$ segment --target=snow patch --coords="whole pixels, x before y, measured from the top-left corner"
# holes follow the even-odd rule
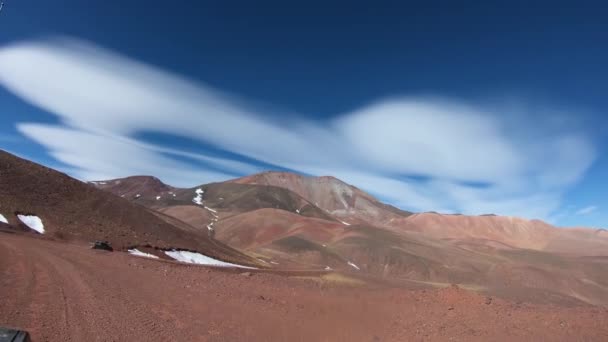
[[[275,261],[270,261],[271,265],[272,264],[278,265],[279,263]]]
[[[300,214],[300,210],[298,209],[294,210],[296,211],[296,213]]]
[[[8,224],[8,220],[1,214],[0,215],[0,222]]]
[[[137,256],[145,257],[149,258],[158,259],[159,257],[155,255],[139,251],[138,249],[130,249],[128,250],[129,254],[131,254]]]
[[[360,270],[360,268],[355,264],[350,261],[348,261],[347,264],[352,267],[358,270]]]
[[[195,190],[196,196],[192,199],[193,203],[200,205],[204,204],[203,203],[202,196],[204,192],[201,188],[199,188]]]
[[[231,267],[251,269],[255,269],[256,268],[240,265],[234,264],[218,260],[204,255],[199,253],[186,251],[165,251],[165,254],[174,259],[181,262],[194,264],[214,266],[221,267]]]
[[[213,222],[212,222],[208,225],[207,226],[207,227],[209,231],[213,231],[215,229],[211,226],[213,226]]]
[[[156,196],[156,200],[160,200],[161,196]]]
[[[136,194],[135,197],[136,199],[141,197],[141,194]]]
[[[340,220],[341,223],[345,225],[350,226],[351,224]]]
[[[32,215],[23,215],[19,214],[17,216],[21,222],[25,224],[25,225],[43,235],[45,231],[44,228],[42,221],[39,217]]]
[[[204,206],[205,209],[213,213],[217,213],[217,210],[210,208],[206,206]]]
[[[329,271],[333,269],[329,266],[326,266],[324,269],[327,271]]]

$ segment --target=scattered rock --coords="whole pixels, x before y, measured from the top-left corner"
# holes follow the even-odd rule
[[[486,305],[490,305],[492,302],[492,297],[486,297],[485,305],[486,303]]]
[[[452,306],[448,307],[448,310],[454,310],[454,308],[455,307]]]
[[[95,241],[92,246],[91,248],[94,249],[104,250],[109,251],[113,251],[113,249],[108,241]]]

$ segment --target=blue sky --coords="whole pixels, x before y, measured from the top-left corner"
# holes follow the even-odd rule
[[[270,169],[289,170],[315,175],[334,175],[404,209],[419,211],[431,210],[472,214],[494,213],[544,219],[563,226],[605,226],[606,150],[608,61],[608,9],[599,5],[560,6],[557,2],[493,4],[438,2],[367,5],[349,2],[291,4],[284,2],[49,1],[7,0],[0,17],[0,147],[85,180],[120,177],[135,174],[153,174],[173,185],[190,186]]]

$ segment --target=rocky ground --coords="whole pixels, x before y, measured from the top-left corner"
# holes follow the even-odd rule
[[[588,306],[552,306],[511,302],[479,295],[454,287],[440,289],[412,290],[377,284],[369,284],[343,274],[329,273],[322,275],[290,273],[284,274],[249,272],[179,264],[175,262],[151,260],[122,253],[91,250],[86,244],[49,241],[16,233],[0,233],[0,325],[25,329],[31,332],[34,341],[424,341],[608,341],[608,311],[604,308]]]

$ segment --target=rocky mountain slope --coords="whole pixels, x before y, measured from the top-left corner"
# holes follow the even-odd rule
[[[608,304],[608,264],[604,257],[608,240],[600,232],[588,229],[560,229],[540,221],[491,215],[481,216],[445,215],[434,213],[411,214],[381,203],[365,192],[331,177],[311,177],[275,172],[270,172],[220,183],[209,184],[187,189],[174,188],[145,177],[135,177],[119,180],[95,182],[95,186],[128,198],[133,202],[186,222],[214,238],[256,258],[266,267],[281,270],[307,270],[353,272],[398,282],[428,286],[440,286],[456,283],[470,289],[517,299],[551,302]]]
[[[241,184],[254,184],[275,186],[291,190],[332,215],[345,221],[350,224],[357,223],[377,224],[397,218],[408,217],[411,213],[380,202],[369,194],[336,178],[328,176],[320,177],[312,177],[284,172],[265,172],[229,181]]]
[[[196,229],[173,218],[149,210],[126,199],[101,190],[56,171],[20,158],[0,150],[0,212],[13,229],[27,230],[44,238],[72,241],[83,241],[108,240],[117,250],[124,250],[130,247],[141,246],[150,246],[160,248],[179,248],[203,252],[207,255],[218,258],[247,264],[256,263],[253,259],[201,233]],[[43,228],[43,233],[28,228],[19,215],[38,218]]]

